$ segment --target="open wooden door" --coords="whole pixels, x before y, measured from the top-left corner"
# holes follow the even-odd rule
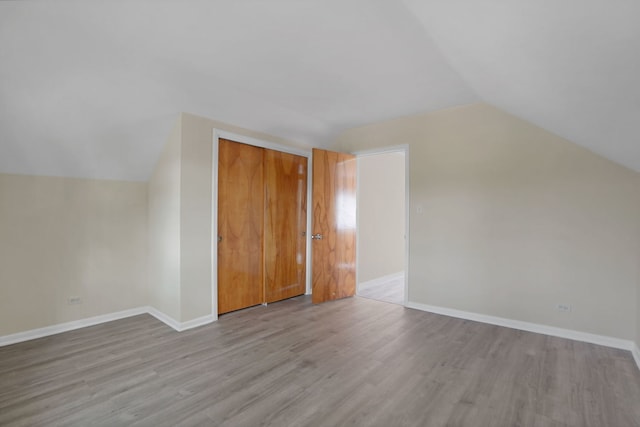
[[[312,203],[313,214],[312,237],[312,302],[319,303],[355,295],[356,284],[356,160],[354,155],[317,149],[313,149],[313,180]]]

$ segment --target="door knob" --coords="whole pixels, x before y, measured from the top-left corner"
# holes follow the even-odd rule
[[[323,239],[323,235],[319,233],[315,233],[317,234],[312,234],[311,238],[315,240],[319,240]]]

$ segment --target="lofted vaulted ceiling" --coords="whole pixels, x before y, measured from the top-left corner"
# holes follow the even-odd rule
[[[477,102],[487,102],[636,170],[640,170],[640,24],[640,2],[636,0],[307,0],[111,1],[0,1],[0,172],[131,180],[147,180],[178,113],[184,111],[317,146],[324,146],[342,130],[386,119]]]

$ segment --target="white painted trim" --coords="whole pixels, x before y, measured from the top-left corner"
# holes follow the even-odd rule
[[[631,351],[635,345],[632,341],[606,336],[555,327],[533,323],[498,317],[476,313],[441,307],[428,305],[414,302],[407,303],[408,308],[469,320],[531,332],[558,337],[600,345],[614,348],[627,350]]]
[[[307,229],[306,248],[307,252],[306,261],[306,294],[311,294],[311,239],[309,238],[311,234],[312,216],[311,207],[312,183],[312,151],[278,144],[243,135],[230,132],[214,128],[212,138],[212,227],[212,234],[211,238],[212,254],[211,290],[212,294],[212,316],[215,321],[218,317],[217,309],[218,305],[217,300],[218,293],[217,278],[217,231],[218,227],[217,208],[218,174],[218,161],[219,139],[222,138],[259,147],[301,156],[307,158]]]
[[[177,331],[181,331],[181,325],[178,321],[153,307],[147,307],[147,313],[164,323],[168,326]]]
[[[208,315],[204,316],[184,322],[180,322],[153,307],[147,307],[147,313],[159,320],[178,332],[182,332],[183,331],[201,326],[214,322],[217,319],[212,315]]]
[[[212,214],[211,223],[211,291],[212,303],[211,314],[216,321],[218,318],[218,293],[217,278],[218,268],[217,264],[218,256],[218,199],[218,168],[219,146],[219,140],[220,136],[217,130],[213,129],[212,154],[212,173],[211,216]]]
[[[406,307],[409,302],[409,292],[410,250],[410,220],[411,216],[410,189],[410,146],[407,144],[404,145],[405,155],[405,260],[404,283],[404,299],[403,303]]]
[[[209,324],[217,320],[211,315],[206,315],[189,321],[180,323],[180,328],[177,330],[180,332],[191,329]]]
[[[469,312],[427,305],[413,302],[409,302],[406,307],[423,311],[474,321],[570,339],[592,343],[609,347],[630,350],[637,365],[640,370],[640,350],[635,342],[609,337],[559,328]],[[3,336],[0,336],[0,347],[53,335],[142,314],[149,314],[179,332],[205,325],[215,321],[214,315],[208,315],[181,323],[151,306],[146,306],[59,324]],[[396,276],[403,273],[396,273]],[[395,275],[383,276],[390,277]]]
[[[409,144],[400,144],[398,145],[390,146],[378,148],[356,151],[352,153],[358,157],[376,155],[390,153],[398,152],[402,152],[407,153],[409,148]]]
[[[217,139],[221,138],[259,147],[271,149],[277,151],[299,155],[307,158],[311,158],[311,151],[294,147],[287,146],[239,134],[217,129],[214,129],[214,135]]]
[[[358,283],[357,290],[358,292],[387,283],[388,282],[398,280],[404,278],[404,271],[394,273],[369,280],[364,282]]]
[[[0,337],[0,347],[12,344],[49,336],[90,326],[147,313],[147,307],[138,307],[131,309],[92,317],[63,323],[12,334]]]
[[[638,347],[638,343],[633,343],[633,347],[631,351],[635,361],[638,368],[639,370],[640,368],[640,348]]]
[[[73,321],[31,330],[4,336],[0,336],[0,347],[66,332],[112,321],[143,314],[149,314],[179,332],[194,328],[211,323],[216,320],[212,315],[208,315],[185,322],[180,323],[171,317],[150,306],[145,306],[117,312]]]

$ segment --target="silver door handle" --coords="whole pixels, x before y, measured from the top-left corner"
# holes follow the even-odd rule
[[[323,235],[319,233],[315,233],[317,234],[312,234],[311,238],[315,240],[319,240],[323,239]]]

